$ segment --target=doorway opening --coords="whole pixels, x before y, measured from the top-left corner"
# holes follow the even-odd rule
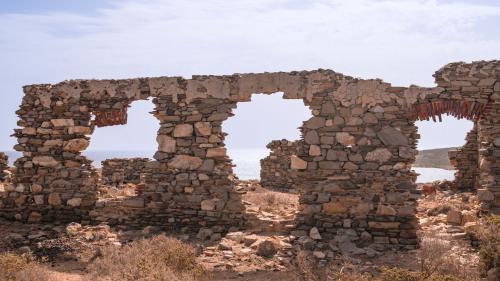
[[[301,99],[295,100],[283,99],[283,93],[276,93],[271,95],[253,94],[251,102],[238,103],[238,108],[234,111],[235,116],[226,121],[223,125],[224,130],[228,135],[225,143],[230,157],[235,165],[234,172],[239,179],[239,188],[245,188],[247,192],[242,199],[247,203],[246,210],[254,219],[249,219],[249,225],[269,231],[277,232],[285,225],[293,221],[298,210],[298,195],[290,192],[261,186],[260,182],[261,168],[261,160],[267,157],[271,151],[265,147],[273,141],[293,142],[302,138],[299,128],[305,120],[311,119],[312,115],[310,110]]]
[[[446,180],[451,181],[455,179],[456,168],[450,160],[449,155],[466,144],[466,139],[469,133],[474,128],[474,122],[466,119],[460,119],[450,116],[443,116],[442,122],[424,121],[418,121],[415,123],[418,128],[420,138],[417,145],[418,153],[413,168],[419,175],[417,178],[417,183],[429,183],[438,180]]]

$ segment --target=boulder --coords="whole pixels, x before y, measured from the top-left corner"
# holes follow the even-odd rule
[[[478,189],[477,192],[478,199],[481,201],[486,202],[494,201],[495,197],[493,193],[487,189]]]

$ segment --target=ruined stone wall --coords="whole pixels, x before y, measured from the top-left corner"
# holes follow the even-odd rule
[[[486,105],[480,117],[477,121],[477,128],[479,157],[478,161],[479,165],[478,196],[482,202],[482,210],[500,214],[500,61],[480,61],[468,64],[466,63],[451,63],[436,72],[435,76],[437,85],[443,88],[446,93],[454,99],[472,100]]]
[[[270,155],[260,160],[261,169],[260,172],[260,182],[263,187],[288,190],[293,188],[293,185],[295,181],[296,173],[291,164],[292,158],[296,158],[298,154],[303,154],[298,151],[300,147],[304,146],[298,141],[289,141],[285,139],[280,140],[275,140],[271,142],[266,146],[270,151]]]
[[[2,181],[6,180],[8,172],[7,174],[8,169],[8,156],[4,153],[0,152],[0,181]]]
[[[479,174],[478,159],[479,154],[478,149],[478,145],[477,138],[478,140],[476,124],[470,132],[468,132],[465,138],[466,142],[464,146],[455,150],[449,151],[449,157],[451,164],[456,168],[454,183],[458,189],[467,190],[474,190],[477,186],[477,182]]]
[[[416,114],[435,102],[460,100],[489,106],[488,112],[478,123],[480,150],[480,191],[493,198],[489,204],[494,207],[496,188],[498,184],[498,91],[482,78],[474,82],[477,88],[456,87],[449,82],[461,69],[449,64],[437,73],[436,79],[441,88],[395,87],[380,80],[361,80],[328,70],[250,74],[238,74],[227,76],[194,76],[190,79],[167,77],[121,80],[73,80],[54,85],[25,86],[25,97],[18,113],[20,117],[16,149],[24,154],[16,163],[17,171],[14,182],[1,200],[0,214],[22,220],[89,220],[96,223],[101,221],[132,226],[157,225],[165,227],[210,228],[214,232],[220,232],[231,226],[243,226],[245,218],[240,192],[236,191],[231,160],[227,157],[222,126],[239,102],[249,102],[253,93],[271,94],[283,91],[285,99],[302,99],[314,115],[301,126],[302,136],[296,147],[297,155],[290,160],[291,174],[296,175],[295,187],[300,193],[300,208],[296,223],[298,229],[309,229],[315,225],[325,238],[333,237],[340,229],[351,229],[358,240],[386,247],[414,248],[416,241],[415,201],[419,194],[415,185],[416,174],[410,170],[415,158],[418,135],[415,120],[429,115]],[[80,154],[88,146],[89,136],[94,130],[93,115],[102,116],[103,111],[126,109],[133,101],[153,97],[154,115],[160,122],[157,136],[158,148],[153,161],[148,162],[144,169],[145,184],[138,190],[137,196],[121,201],[101,199],[96,202],[97,175],[89,160]],[[478,76],[498,75],[497,63],[479,62],[471,65]],[[449,106],[467,108],[468,103],[458,104],[450,101]],[[444,109],[437,103],[436,113]],[[455,107],[447,112],[462,112]]]
[[[146,158],[115,158],[102,161],[102,173],[101,182],[104,184],[109,184],[128,183],[137,184],[141,183],[141,177],[144,173],[143,171],[146,164],[152,159]]]

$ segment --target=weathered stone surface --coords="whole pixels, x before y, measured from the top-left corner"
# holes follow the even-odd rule
[[[365,158],[366,161],[376,162],[383,163],[387,162],[392,156],[392,154],[388,149],[384,148],[378,148],[370,152],[368,152]]]
[[[195,125],[196,134],[198,135],[205,136],[210,136],[211,134],[212,127],[210,122],[196,122]]]
[[[455,209],[452,209],[448,211],[447,216],[447,222],[451,224],[460,225],[462,221],[462,216],[461,212]]]
[[[166,135],[158,135],[157,138],[158,145],[158,150],[162,152],[169,153],[174,153],[176,150],[176,140]]]
[[[339,202],[331,202],[323,204],[322,205],[323,212],[329,215],[344,213],[348,210],[347,209],[344,205]]]
[[[353,136],[348,133],[342,132],[340,132],[336,134],[336,140],[340,143],[345,146],[350,146],[355,145],[355,140],[354,136]]]
[[[52,119],[51,122],[54,127],[73,127],[75,124],[73,119]]]
[[[482,201],[489,202],[494,200],[495,198],[494,194],[490,191],[486,189],[478,189],[477,192],[478,199]]]
[[[68,200],[67,200],[66,204],[69,206],[74,207],[78,207],[80,206],[82,202],[82,198],[72,198]]]
[[[190,124],[180,124],[176,126],[173,132],[173,136],[177,138],[186,137],[191,137],[193,133],[193,126]]]
[[[297,156],[296,155],[292,155],[291,158],[291,169],[299,170],[303,170],[307,168],[307,162],[303,160]]]
[[[53,158],[54,157],[46,156],[37,156],[33,158],[33,164],[45,167],[54,167],[58,165],[60,163]]]
[[[322,238],[322,237],[319,232],[318,228],[314,227],[310,229],[309,233],[309,237],[314,240],[321,240]]]
[[[320,156],[321,154],[321,148],[319,146],[315,145],[311,145],[309,149],[309,155],[312,156]]]
[[[89,145],[90,144],[88,140],[80,138],[81,139],[74,139],[70,140],[64,145],[64,149],[65,151],[76,152],[82,151],[86,149]]]
[[[202,164],[203,162],[202,158],[185,155],[175,155],[173,159],[169,161],[168,166],[175,169],[194,170],[198,169]]]
[[[386,127],[377,133],[378,138],[386,145],[395,145],[393,146],[402,145],[408,145],[409,143],[408,138],[398,130],[392,127]]]
[[[60,197],[59,193],[50,193],[48,197],[48,202],[50,205],[57,206],[62,204],[62,201]]]
[[[219,148],[211,148],[207,150],[207,154],[206,157],[211,158],[216,158],[225,157],[227,154],[226,148],[221,147]]]

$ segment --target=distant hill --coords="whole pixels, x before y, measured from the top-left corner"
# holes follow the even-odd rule
[[[448,155],[448,151],[453,150],[458,148],[456,147],[452,147],[450,148],[442,148],[436,149],[420,150],[416,158],[416,161],[413,167],[434,168],[448,169],[450,170],[454,169],[449,160]]]

